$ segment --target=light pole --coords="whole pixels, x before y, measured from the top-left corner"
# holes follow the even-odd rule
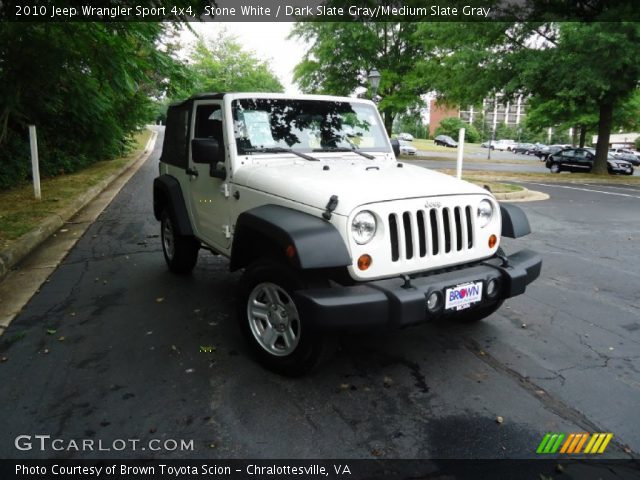
[[[372,92],[372,99],[376,104],[379,100],[377,95],[377,91],[380,83],[381,75],[377,69],[374,68],[369,71],[367,78],[371,88]]]

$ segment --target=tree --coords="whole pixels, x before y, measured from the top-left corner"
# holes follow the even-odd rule
[[[158,43],[175,27],[170,23],[85,23],[79,22],[57,23],[6,23],[0,23],[0,188],[7,188],[28,178],[30,172],[27,131],[27,124],[37,125],[41,170],[44,176],[70,172],[97,160],[108,159],[121,154],[127,149],[129,135],[149,119],[152,108],[151,98],[170,90],[173,80],[181,76],[181,67],[168,50],[158,49]]]
[[[442,120],[435,131],[435,135],[447,135],[457,140],[460,128],[465,128],[465,138],[468,143],[477,143],[480,139],[480,135],[474,126],[467,123],[457,117],[449,117]]]
[[[428,135],[428,126],[426,129],[423,124],[420,110],[417,108],[415,109],[411,109],[396,116],[393,126],[393,133],[401,133],[405,132],[410,134],[417,138],[426,138]]]
[[[419,32],[427,50],[436,52],[432,59],[421,63],[421,69],[426,83],[434,87],[448,99],[458,103],[471,103],[491,94],[502,93],[507,98],[522,94],[539,96],[545,100],[556,100],[563,106],[595,104],[598,121],[598,142],[594,172],[607,173],[606,160],[610,133],[613,125],[615,109],[629,100],[636,93],[640,76],[640,24],[633,22],[620,22],[619,18],[627,18],[628,6],[615,3],[602,3],[592,7],[591,19],[600,21],[559,23],[521,22],[517,23],[483,22],[462,25],[453,23],[421,24]]]
[[[223,29],[214,40],[207,41],[199,39],[191,53],[187,69],[192,82],[181,89],[179,96],[186,97],[199,92],[226,92],[230,91],[241,92],[253,91],[280,92],[284,90],[283,86],[266,61],[258,59],[254,53],[245,51],[235,38],[229,35]]]
[[[416,59],[424,56],[421,41],[416,35],[418,24],[406,22],[402,23],[364,22],[353,23],[309,22],[299,22],[294,27],[291,36],[302,39],[308,43],[309,47],[302,61],[294,69],[294,79],[303,91],[309,93],[323,93],[339,95],[350,95],[360,88],[368,89],[368,72],[375,68],[381,73],[381,80],[377,93],[381,98],[378,109],[382,112],[387,133],[391,135],[394,118],[400,113],[417,104],[420,100],[420,95],[426,91],[416,76],[415,69]]]

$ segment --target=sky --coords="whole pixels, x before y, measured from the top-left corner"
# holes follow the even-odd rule
[[[278,77],[285,88],[286,93],[300,93],[299,89],[292,82],[293,70],[296,64],[300,62],[305,51],[305,44],[294,39],[290,40],[286,38],[294,24],[287,22],[254,22],[250,23],[240,22],[204,22],[190,24],[198,34],[208,38],[214,38],[221,29],[226,29],[231,35],[235,36],[241,45],[247,50],[254,51],[260,59],[267,60],[272,70]],[[184,32],[183,39],[185,46],[195,38],[190,32]]]

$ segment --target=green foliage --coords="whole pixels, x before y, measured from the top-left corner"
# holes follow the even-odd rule
[[[465,141],[471,143],[478,143],[480,140],[480,135],[476,128],[457,117],[450,117],[443,119],[438,127],[435,131],[435,135],[450,135],[454,140],[458,139],[460,128],[465,128]]]
[[[179,92],[178,97],[188,97],[195,93],[204,92],[280,92],[284,90],[282,84],[270,68],[267,61],[258,59],[254,52],[246,52],[235,38],[229,35],[223,29],[215,39],[207,42],[199,38],[192,52],[187,68],[191,83]]]
[[[423,40],[425,49],[433,53],[432,57],[420,61],[418,68],[426,85],[436,90],[449,102],[461,104],[474,103],[489,95],[503,92],[506,100],[522,94],[538,97],[538,112],[529,112],[554,124],[590,124],[596,115],[599,139],[595,172],[606,173],[606,153],[609,135],[616,122],[622,122],[618,111],[636,95],[640,76],[640,24],[636,22],[624,22],[619,19],[628,18],[628,5],[615,2],[600,2],[590,10],[590,22],[543,23],[522,21],[517,23],[483,22],[461,24],[445,22],[420,24],[418,34]]]
[[[368,85],[368,72],[375,68],[381,73],[380,85],[376,93],[382,98],[378,106],[383,115],[386,130],[390,135],[395,116],[420,102],[420,94],[428,91],[423,88],[415,70],[416,60],[425,55],[421,40],[417,34],[419,24],[407,22],[399,23],[385,23],[381,22],[365,23],[297,22],[291,35],[305,41],[309,47],[303,59],[294,69],[294,79],[305,93],[324,93],[338,95],[350,95],[359,88],[368,90],[369,97],[374,96]]]
[[[393,131],[395,134],[404,133],[408,133],[412,135],[416,138],[428,138],[429,126],[423,124],[420,112],[417,108],[397,115],[393,125]]]
[[[37,128],[41,173],[48,176],[71,172],[98,160],[113,158],[127,150],[131,134],[152,117],[151,96],[159,96],[168,90],[173,79],[181,75],[180,67],[168,51],[159,50],[156,43],[171,31],[171,24],[146,22],[142,23],[0,23],[0,190],[28,179],[30,171],[27,126],[33,123]]]
[[[635,140],[634,145],[635,143],[635,149],[638,151],[640,151],[640,136]]]

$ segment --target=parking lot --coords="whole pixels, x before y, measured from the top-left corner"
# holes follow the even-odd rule
[[[431,324],[388,334],[343,336],[337,354],[316,372],[301,379],[283,378],[264,370],[250,359],[234,317],[235,274],[228,273],[226,260],[203,252],[192,276],[178,278],[167,271],[160,246],[159,227],[152,214],[151,188],[163,139],[160,135],[153,155],[90,228],[60,266],[0,338],[0,350],[6,361],[0,365],[0,415],[4,420],[0,454],[5,458],[37,457],[286,458],[532,458],[545,432],[611,432],[615,435],[604,457],[625,459],[640,453],[637,412],[640,395],[640,222],[640,189],[639,185],[563,184],[539,182],[523,186],[550,194],[550,200],[520,204],[529,217],[533,232],[529,237],[502,243],[507,253],[525,247],[540,251],[544,259],[542,275],[523,295],[507,301],[500,311],[477,325]],[[44,433],[60,438],[194,439],[193,451],[20,452],[13,447],[16,435]],[[527,157],[535,168],[545,168],[536,158]]]

